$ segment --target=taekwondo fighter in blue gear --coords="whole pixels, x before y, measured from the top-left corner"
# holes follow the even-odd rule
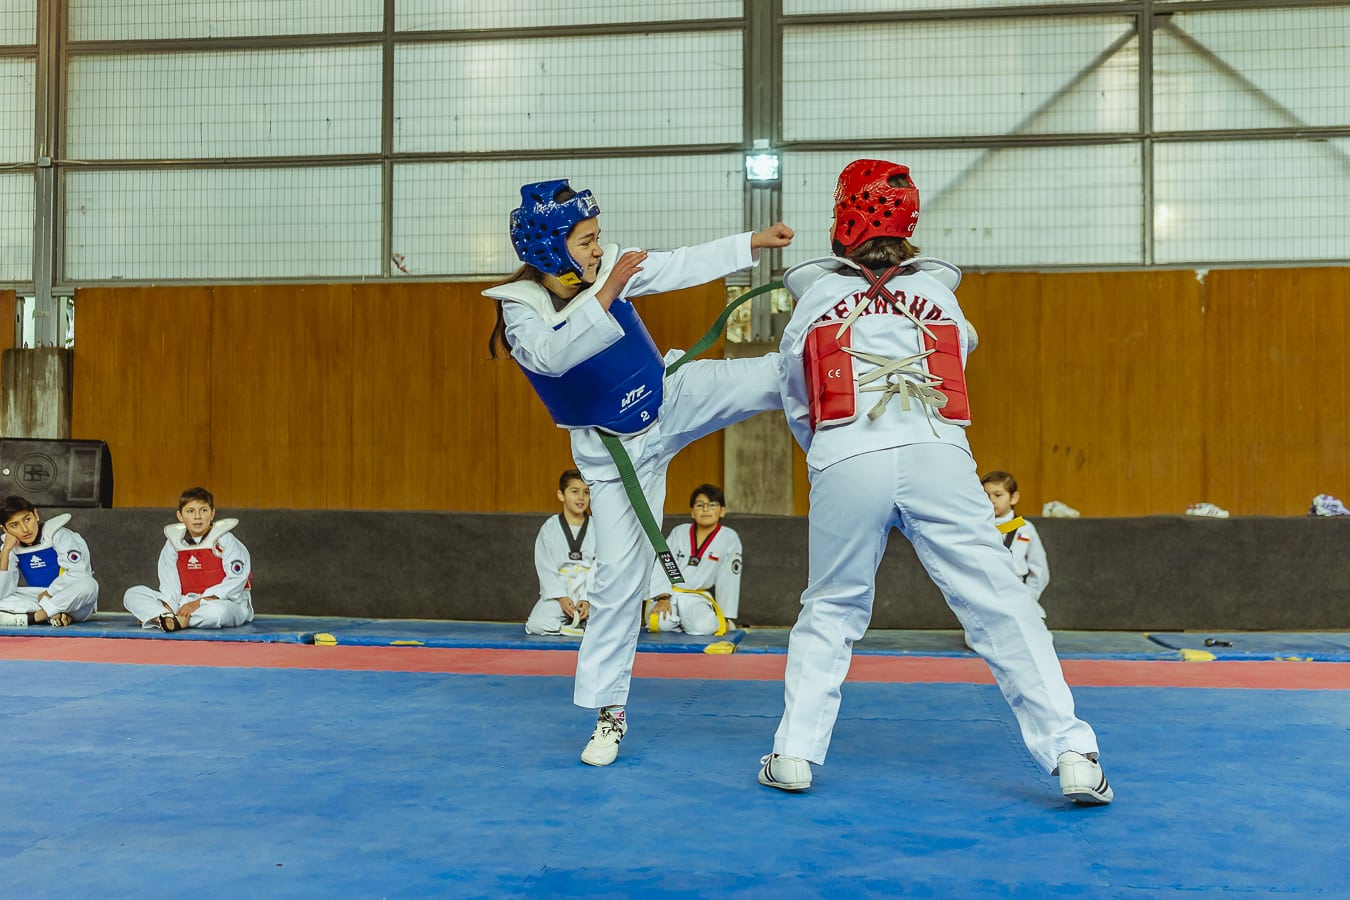
[[[651,510],[664,508],[667,466],[676,453],[693,441],[763,411],[781,408],[775,357],[695,360],[666,377],[665,365],[681,355],[675,349],[661,356],[629,298],[697,286],[753,265],[758,249],[788,246],[794,233],[784,224],[667,252],[630,250],[600,244],[599,206],[589,191],[575,192],[565,179],[523,185],[521,205],[510,216],[510,236],[523,266],[510,281],[483,292],[499,306],[491,350],[509,352],[525,373],[556,423],[569,431],[574,462],[590,486],[597,555],[596,575],[589,595],[590,617],[579,651],[574,690],[576,705],[599,710],[595,729],[581,757],[586,764],[612,764],[627,726],[625,710],[649,573],[646,536],[622,483],[619,467],[601,439],[601,431],[619,438]]]

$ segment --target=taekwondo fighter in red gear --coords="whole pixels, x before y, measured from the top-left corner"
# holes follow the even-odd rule
[[[855,642],[865,634],[873,606],[876,572],[892,527],[904,534],[993,673],[1033,758],[1048,772],[1059,772],[1061,792],[1077,803],[1109,803],[1113,794],[1096,761],[1098,746],[1093,729],[1078,717],[1048,631],[1003,546],[964,433],[970,419],[963,366],[976,338],[954,295],[960,271],[945,261],[920,258],[909,241],[918,219],[919,197],[904,165],[860,159],[845,167],[837,183],[831,256],[797,265],[784,274],[785,285],[797,303],[779,346],[784,407],[791,430],[807,456],[810,490],[808,581],[799,618],[791,632],[785,678],[785,712],[774,738],[773,753],[761,759],[760,783],[793,792],[811,786],[811,765],[824,764]]]

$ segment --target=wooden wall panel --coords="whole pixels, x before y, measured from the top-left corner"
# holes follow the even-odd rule
[[[1067,502],[1085,515],[1140,515],[1183,512],[1188,503],[1205,499],[1203,460],[1203,306],[1199,282],[1191,272],[1061,274],[1042,278],[1041,406],[1045,496]]]
[[[489,360],[485,344],[494,320],[493,305],[479,294],[485,284],[396,283],[373,285],[293,285],[92,289],[79,291],[80,332],[73,403],[73,437],[108,440],[113,452],[118,505],[164,506],[189,484],[206,484],[226,507],[353,508],[531,512],[555,510],[557,475],[573,465],[566,432],[554,426],[515,363]],[[640,302],[659,346],[690,346],[720,312],[724,287],[719,284]],[[671,469],[671,510],[683,510],[688,490],[701,480],[722,481],[722,437],[701,439],[678,457]]]
[[[1213,271],[1206,278],[1206,293],[1211,298],[1208,340],[1214,351],[1207,360],[1213,411],[1207,422],[1210,499],[1236,514],[1303,515],[1316,493],[1331,493],[1346,500],[1350,493],[1350,376],[1347,370],[1346,349],[1350,344],[1350,268],[1289,270]]]
[[[978,345],[968,360],[967,375],[973,422],[966,432],[981,475],[998,468],[1011,473],[1018,481],[1020,495],[1019,512],[1038,512],[1046,497],[1043,491],[1042,423],[1040,398],[1044,374],[1040,349],[1041,310],[1040,277],[1033,274],[1012,273],[1004,275],[967,275],[957,291],[961,308],[978,333]]]
[[[0,290],[0,353],[15,346],[14,337],[16,330],[16,292],[12,290]]]
[[[212,488],[222,505],[246,507],[337,508],[349,506],[351,493],[352,287],[344,285],[215,286],[212,305]]]
[[[566,433],[554,427],[514,363],[488,361],[485,344],[494,315],[478,284],[395,284],[376,285],[98,288],[79,291],[71,436],[108,441],[113,453],[119,506],[168,506],[184,487],[201,482],[219,494],[222,506],[546,512],[554,509],[556,475],[571,464]],[[982,471],[1007,467],[1023,484],[1022,512],[1037,515],[1044,500],[1059,499],[1092,516],[1175,514],[1203,499],[1240,514],[1302,515],[1315,492],[1350,498],[1350,365],[1350,268],[1209,272],[1202,282],[1193,272],[968,275],[959,296],[981,339],[968,369],[975,423],[969,434]],[[721,284],[638,302],[659,347],[689,347],[716,316],[724,299]],[[698,441],[672,463],[666,512],[681,514],[693,484],[724,481],[721,434]],[[803,457],[795,452],[793,509],[805,513],[808,493]]]
[[[495,377],[484,350],[492,310],[473,284],[390,284],[357,286],[354,291],[354,336],[350,350],[353,406],[352,439],[353,507],[367,509],[441,509],[481,511],[495,508],[493,486],[497,484],[498,464],[493,448],[496,411],[493,400]]]
[[[74,439],[106,440],[112,455],[116,506],[172,507],[183,489],[200,484],[214,490],[211,463],[213,440],[211,405],[213,358],[210,287],[150,287],[137,289],[95,288],[79,290],[76,304],[80,339],[73,355],[71,434]]]

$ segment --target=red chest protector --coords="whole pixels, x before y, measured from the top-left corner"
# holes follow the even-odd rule
[[[181,587],[183,594],[201,594],[207,589],[218,585],[224,580],[225,574],[223,560],[213,552],[213,546],[204,544],[185,549],[179,549],[177,557],[177,566]]]
[[[819,428],[845,424],[857,418],[858,410],[854,359],[849,352],[851,328],[839,333],[839,321],[825,321],[813,326],[806,336],[803,358],[809,406],[809,423],[813,432]],[[938,389],[946,399],[946,404],[937,414],[942,419],[956,424],[969,425],[970,411],[964,368],[961,357],[960,330],[954,321],[940,319],[924,322],[920,334],[924,350],[932,351],[922,364],[929,374],[940,382]],[[864,298],[882,297],[896,309],[901,310],[900,302],[884,285],[899,267],[895,267],[880,277],[863,268],[859,271],[871,284]]]

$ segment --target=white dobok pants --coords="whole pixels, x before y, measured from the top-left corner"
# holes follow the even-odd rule
[[[49,617],[61,612],[69,614],[73,621],[85,621],[96,611],[99,589],[97,581],[92,577],[67,578],[60,589],[40,601],[37,597],[51,588],[31,587],[19,587],[10,595],[0,600],[0,611],[15,613],[29,613],[44,609]]]
[[[588,624],[579,649],[574,688],[574,704],[590,708],[626,703],[654,554],[619,478],[593,479],[591,473],[608,466],[610,456],[594,433],[574,431],[572,445],[575,462],[589,484],[597,553],[596,577],[588,598],[591,604]],[[782,408],[776,365],[777,353],[755,358],[697,360],[686,364],[665,380],[664,397],[657,423],[637,440],[625,439],[625,449],[642,448],[631,461],[659,528],[666,494],[667,467],[676,453],[695,440],[763,411]]]
[[[249,595],[236,599],[216,599],[203,601],[189,616],[189,628],[217,628],[236,627],[252,621],[254,615]],[[145,586],[133,586],[124,593],[124,606],[146,629],[155,627],[159,617],[168,613],[162,595],[157,591]],[[179,605],[193,599],[185,596]]]
[[[1073,697],[1066,683],[1048,631],[1026,586],[1014,575],[1010,554],[1002,545],[972,457],[960,447],[943,443],[921,443],[862,454],[810,473],[809,576],[798,621],[791,632],[785,679],[785,712],[775,736],[774,752],[821,764],[825,759],[840,705],[840,689],[850,667],[853,643],[863,636],[872,614],[876,575],[891,528],[897,528],[914,545],[918,558],[964,627],[972,648],[986,661],[1016,719],[1027,748],[1048,773],[1063,750],[1097,753],[1097,738],[1089,725],[1075,716]]]

